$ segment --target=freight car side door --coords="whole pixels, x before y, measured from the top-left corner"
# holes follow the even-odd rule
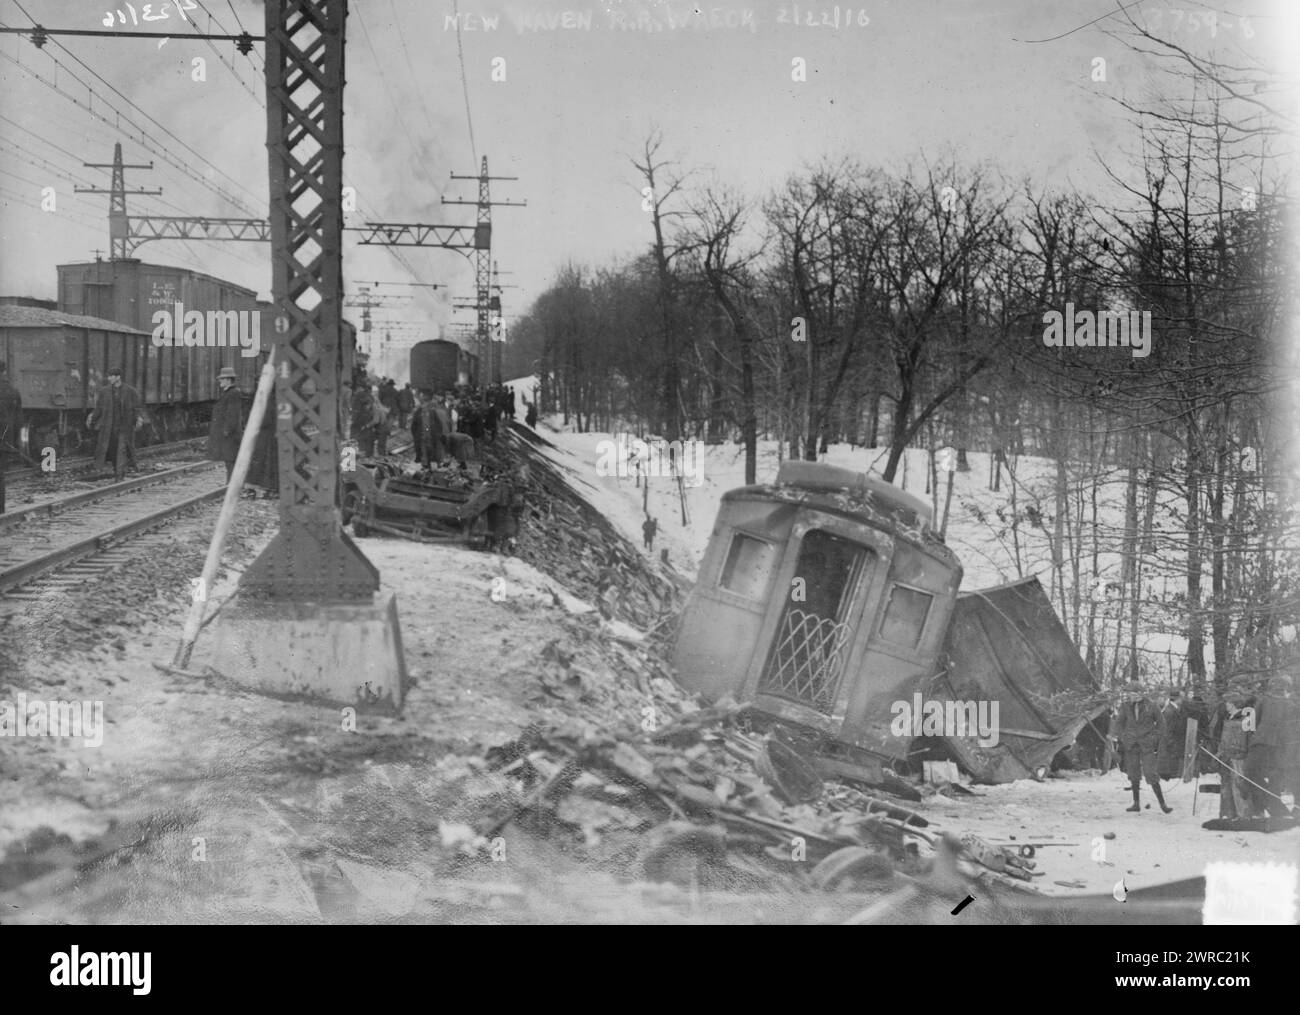
[[[14,343],[14,356],[9,365],[10,378],[22,396],[24,409],[57,409],[66,407],[65,380],[66,376],[64,328],[60,327],[28,328],[15,332],[20,336]]]

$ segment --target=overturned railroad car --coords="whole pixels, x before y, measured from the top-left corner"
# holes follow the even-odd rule
[[[871,779],[885,764],[899,769],[937,750],[955,759],[980,781],[1004,781],[1041,773],[1088,719],[1066,705],[1092,690],[1094,682],[1035,579],[959,598],[962,564],[931,527],[932,511],[923,501],[877,478],[821,463],[784,462],[774,483],[734,489],[724,495],[700,572],[679,624],[675,661],[681,683],[713,700],[729,696],[806,733],[823,771]],[[1016,723],[992,740],[972,729],[923,733],[909,718],[930,701],[938,708],[963,700],[998,702],[997,717]]]

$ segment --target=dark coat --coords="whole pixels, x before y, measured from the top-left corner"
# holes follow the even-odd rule
[[[398,392],[398,408],[401,413],[410,412],[414,407],[414,398],[413,393],[409,387]]]
[[[354,439],[358,437],[361,431],[373,427],[374,405],[374,400],[368,388],[362,387],[354,391],[351,400],[351,434]]]
[[[209,432],[207,449],[208,457],[214,461],[233,462],[237,457],[243,431],[243,415],[242,394],[236,386],[232,386],[220,394],[214,406]]]
[[[88,419],[88,426],[97,432],[95,459],[97,465],[103,467],[108,464],[107,457],[111,439],[115,433],[118,440],[118,460],[134,461],[135,432],[137,420],[142,420],[139,395],[134,388],[124,383],[117,390],[110,384],[103,385],[97,391],[94,408]]]
[[[1257,730],[1250,747],[1269,748],[1278,767],[1288,770],[1300,769],[1300,710],[1294,700],[1269,693],[1262,696],[1257,707]]]
[[[0,456],[4,453],[4,445],[16,447],[19,439],[19,432],[21,428],[21,415],[22,401],[19,392],[7,379],[0,378]]]
[[[263,414],[246,481],[271,492],[279,492],[279,472],[277,426],[277,417],[273,406],[269,406]]]
[[[1181,776],[1188,717],[1182,704],[1171,704],[1165,707],[1163,714],[1165,729],[1161,736],[1158,751],[1157,769],[1161,778],[1173,778]]]
[[[440,464],[445,450],[445,436],[450,427],[446,411],[440,406],[425,404],[413,413],[410,425],[414,447],[415,457],[422,462],[430,460]]]
[[[1244,729],[1244,722],[1247,714],[1244,707],[1234,708],[1226,704],[1221,705],[1216,722],[1215,737],[1216,754],[1225,761],[1239,761],[1246,758],[1253,732]]]
[[[1120,705],[1117,713],[1115,730],[1118,741],[1127,754],[1135,748],[1143,752],[1157,751],[1165,728],[1165,719],[1158,707],[1152,702],[1145,700],[1135,703],[1126,702]]]

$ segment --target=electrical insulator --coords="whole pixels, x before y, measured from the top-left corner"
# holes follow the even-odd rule
[[[30,37],[33,44],[38,48],[42,48],[47,40],[47,34],[41,26],[37,25],[32,31]]]
[[[246,55],[251,51],[252,45],[252,39],[249,33],[245,32],[240,35],[236,41],[237,50],[242,54]]]

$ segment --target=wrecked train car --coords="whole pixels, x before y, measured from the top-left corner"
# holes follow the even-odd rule
[[[944,668],[930,684],[926,697],[940,701],[986,700],[999,702],[999,744],[987,750],[977,738],[946,738],[946,747],[966,770],[983,782],[1004,782],[1037,774],[1050,766],[1057,753],[1073,744],[1081,729],[1105,709],[1103,704],[1081,713],[1078,702],[1095,690],[1096,684],[1037,579],[1031,576],[1008,584],[959,594],[942,661]]]
[[[775,484],[744,487],[725,493],[699,575],[679,625],[676,660],[680,682],[711,700],[729,696],[809,734],[823,772],[873,780],[885,765],[899,767],[936,746],[911,732],[899,733],[899,703],[980,699],[998,702],[1000,722],[1015,722],[998,743],[981,742],[973,731],[941,738],[949,753],[980,781],[1007,781],[1037,772],[1072,739],[1086,718],[1057,714],[1043,704],[1046,693],[1092,690],[1092,679],[1034,579],[959,598],[962,564],[931,528],[932,510],[923,501],[875,477],[823,464],[790,461],[781,466]]]

